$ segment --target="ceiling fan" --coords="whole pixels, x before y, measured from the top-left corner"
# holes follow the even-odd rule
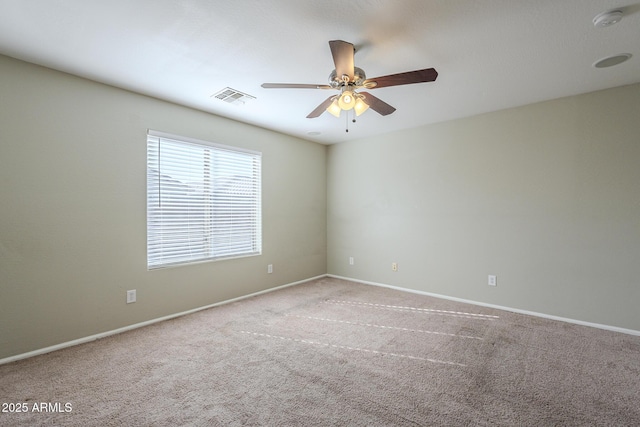
[[[384,116],[392,113],[397,109],[367,92],[359,91],[361,89],[371,89],[402,85],[435,81],[438,75],[437,71],[433,68],[411,71],[367,79],[364,71],[360,68],[354,66],[354,59],[355,49],[353,44],[340,40],[331,40],[329,44],[335,66],[329,77],[329,84],[300,84],[278,83],[263,83],[261,87],[271,89],[289,88],[296,89],[333,89],[338,90],[339,94],[330,96],[308,115],[307,118],[316,118],[326,111],[339,118],[342,110],[354,110],[357,117],[369,108]]]

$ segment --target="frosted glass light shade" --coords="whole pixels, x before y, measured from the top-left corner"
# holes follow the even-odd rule
[[[362,100],[362,98],[358,97],[355,102],[354,109],[356,116],[359,116],[366,111],[369,107],[367,103]]]
[[[345,110],[349,110],[353,108],[354,108],[356,101],[354,94],[350,91],[344,91],[338,100],[338,103],[341,109]]]
[[[339,105],[338,100],[336,99],[327,107],[326,111],[327,111],[336,117],[340,117],[341,109]]]

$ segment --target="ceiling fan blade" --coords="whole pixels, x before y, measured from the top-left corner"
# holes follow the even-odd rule
[[[278,83],[263,83],[260,87],[267,88],[274,88],[279,89],[283,88],[302,89],[332,89],[331,85],[317,84],[300,84]]]
[[[366,88],[367,83],[374,82],[375,86],[370,87],[370,89],[409,84],[435,81],[438,75],[437,71],[433,68],[425,69],[407,72],[372,78],[366,80],[363,84]]]
[[[344,75],[348,76],[350,81],[352,81],[354,76],[354,58],[355,50],[353,44],[340,40],[331,40],[329,43],[335,66],[337,76],[340,78]]]
[[[315,109],[307,116],[305,117],[310,118],[315,118],[320,116],[329,106],[333,101],[335,97],[336,96],[332,96],[328,98]]]
[[[358,92],[359,94],[364,95],[364,102],[372,109],[380,114],[384,116],[388,115],[396,111],[396,108],[388,104],[376,97],[367,92]]]

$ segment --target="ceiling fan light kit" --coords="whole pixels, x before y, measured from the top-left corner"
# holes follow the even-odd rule
[[[310,89],[333,89],[341,91],[339,95],[330,96],[307,116],[307,118],[316,118],[326,111],[338,118],[342,111],[354,110],[355,114],[359,116],[370,108],[383,116],[393,113],[396,109],[378,98],[366,92],[357,92],[356,90],[377,88],[435,81],[438,75],[437,71],[431,68],[395,74],[368,79],[363,69],[354,66],[355,49],[353,44],[340,40],[331,40],[329,44],[334,62],[336,68],[329,74],[329,85],[311,84],[265,83],[261,87],[269,89],[277,88]]]

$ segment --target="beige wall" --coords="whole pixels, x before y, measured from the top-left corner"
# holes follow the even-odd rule
[[[326,147],[118,89],[0,56],[0,359],[304,279],[326,273]],[[263,256],[148,271],[146,265],[146,130],[150,129],[262,151],[263,155]],[[138,303],[126,305],[127,289],[137,289]],[[267,274],[268,263],[274,264],[274,274]]]
[[[640,116],[640,85],[632,85],[419,128],[329,147],[328,164],[328,273],[337,275],[583,321],[640,331]],[[487,285],[488,274],[498,275],[498,286],[494,288]],[[391,272],[391,262],[399,262],[399,272]],[[356,261],[352,267],[347,261],[351,255]]]

